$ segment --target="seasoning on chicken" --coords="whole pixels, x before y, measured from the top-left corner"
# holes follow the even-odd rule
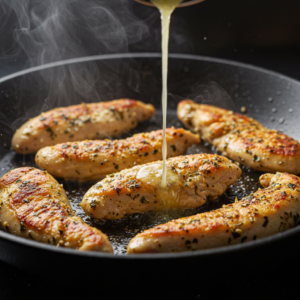
[[[0,179],[0,227],[8,232],[19,236],[53,245],[83,250],[107,252],[113,252],[112,247],[107,237],[99,230],[88,225],[80,218],[74,215],[64,190],[53,177],[44,171],[29,167],[24,167],[10,171]]]
[[[251,168],[256,170],[270,172],[287,172],[295,174],[300,173],[300,146],[299,142],[288,136],[275,130],[269,130],[253,119],[249,117],[223,109],[208,105],[198,104],[190,100],[184,100],[179,103],[177,112],[180,120],[190,129],[201,134],[201,138],[213,144],[222,154]]]
[[[99,140],[93,141],[71,142],[43,148],[36,153],[36,162],[42,169],[46,169],[49,173],[56,177],[61,177],[67,180],[77,180],[81,181],[90,180],[101,180],[108,174],[138,165],[162,159],[162,150],[163,134],[162,130],[137,134],[132,137],[122,140]],[[192,145],[201,142],[199,136],[183,129],[176,129],[173,127],[167,129],[166,132],[168,157],[171,157],[184,154],[188,147]]]
[[[131,240],[127,248],[128,253],[171,252],[188,251],[199,250],[242,243],[255,240],[261,238],[286,230],[298,224],[300,220],[299,216],[300,212],[300,177],[286,173],[278,173],[276,174],[265,174],[260,177],[260,181],[265,189],[260,189],[254,193],[233,204],[225,205],[221,208],[210,212],[198,214],[194,216],[178,219],[155,227],[139,234]]]
[[[194,154],[167,159],[167,187],[161,187],[162,173],[162,161],[158,161],[134,167],[108,176],[103,180],[94,185],[85,195],[81,204],[82,207],[87,214],[94,218],[101,219],[118,219],[123,217],[128,214],[159,210],[167,208],[193,208],[201,206],[206,202],[207,197],[214,199],[221,194],[240,177],[241,171],[239,167],[226,158],[218,155],[208,154]]]
[[[124,99],[105,102],[76,105],[67,107],[57,108],[44,113],[28,121],[19,128],[15,133],[12,140],[12,148],[17,152],[21,154],[33,153],[44,147],[59,143],[90,139],[101,139],[116,136],[136,127],[138,123],[149,119],[155,112],[155,108],[150,104],[146,104],[140,101]]]

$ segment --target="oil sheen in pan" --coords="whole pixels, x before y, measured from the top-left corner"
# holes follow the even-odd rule
[[[159,224],[167,222],[173,219],[193,215],[222,207],[223,204],[228,204],[234,202],[236,197],[239,199],[257,190],[260,186],[258,179],[261,174],[241,166],[243,172],[241,178],[222,195],[215,201],[209,201],[203,206],[197,209],[179,210],[170,210],[166,212],[151,212],[140,214],[133,214],[119,220],[101,221],[94,220],[85,214],[79,204],[83,196],[86,192],[95,182],[88,182],[83,183],[73,182],[67,182],[63,180],[58,180],[63,186],[66,191],[71,204],[77,215],[81,217],[85,222],[102,230],[109,238],[117,255],[125,255],[127,246],[130,240],[138,233],[144,230]],[[0,160],[0,175],[2,176],[12,169],[24,166],[32,166],[37,167],[34,161],[34,155],[19,155],[12,151],[8,151]],[[152,130],[156,130],[161,128],[162,119],[161,111],[158,110],[156,114],[151,120],[139,125],[136,129],[117,138],[125,138],[135,133],[142,132],[148,132]],[[187,154],[198,153],[216,153],[215,149],[207,143],[203,142],[200,144],[194,145],[188,149]],[[178,119],[174,110],[168,110],[168,126],[182,127],[181,123]]]

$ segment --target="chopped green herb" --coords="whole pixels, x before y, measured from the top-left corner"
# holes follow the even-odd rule
[[[265,227],[266,227],[269,221],[267,216],[264,216],[265,221],[264,222],[262,226]]]
[[[259,157],[255,155],[253,157],[253,161],[260,161],[260,157]]]
[[[245,236],[241,239],[241,243],[243,243],[247,238],[247,236]]]
[[[142,202],[140,203],[147,204],[149,203],[148,199],[147,201],[145,197],[142,197],[140,201]]]
[[[50,133],[50,137],[52,138],[55,134],[53,130],[49,127],[45,130]]]
[[[240,233],[233,231],[232,234],[234,239],[238,238],[242,235]]]
[[[297,184],[289,183],[287,185],[288,187],[293,189],[296,185]]]
[[[26,228],[24,224],[22,220],[20,223],[20,231],[25,231],[26,229]]]
[[[96,200],[92,200],[90,203],[90,207],[94,210],[96,209]]]

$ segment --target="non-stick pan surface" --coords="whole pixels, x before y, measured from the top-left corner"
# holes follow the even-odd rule
[[[109,236],[117,255],[76,251],[39,243],[14,236],[0,230],[0,259],[10,264],[33,273],[60,277],[66,279],[60,269],[62,265],[68,268],[68,274],[81,275],[88,280],[96,279],[107,287],[124,286],[143,290],[143,284],[160,282],[160,287],[171,288],[169,284],[182,291],[186,288],[183,283],[189,283],[189,288],[196,287],[203,275],[207,278],[218,270],[226,271],[244,267],[250,275],[258,265],[268,268],[276,267],[276,262],[293,259],[298,252],[297,240],[300,236],[300,227],[259,240],[238,245],[193,252],[163,254],[125,255],[127,242],[138,232],[176,217],[190,215],[220,207],[225,203],[233,202],[236,197],[241,198],[260,187],[258,180],[260,173],[242,167],[243,173],[242,178],[217,201],[195,210],[137,214],[118,221],[96,222],[85,216],[78,205],[85,191],[90,187],[91,183],[80,184],[61,180],[77,213],[92,225],[99,228]],[[159,54],[124,54],[122,55],[106,55],[70,60],[25,71],[0,79],[0,172],[1,176],[13,168],[24,166],[34,166],[34,155],[17,155],[10,148],[10,141],[14,131],[29,118],[52,108],[85,102],[103,101],[121,98],[133,98],[154,104],[157,110],[156,116],[122,137],[129,136],[137,132],[148,131],[161,128],[161,59]],[[207,103],[238,111],[244,111],[267,127],[280,130],[300,140],[300,134],[298,117],[299,111],[300,83],[287,77],[252,66],[221,60],[189,55],[171,54],[169,62],[169,86],[168,125],[182,126],[176,116],[177,103],[183,99],[190,98],[200,103]],[[188,153],[215,152],[210,145],[204,143],[189,148]],[[183,276],[179,270],[184,270]]]

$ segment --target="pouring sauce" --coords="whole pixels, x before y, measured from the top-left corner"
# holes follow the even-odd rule
[[[163,162],[163,167],[161,181],[161,190],[166,190],[165,194],[167,194],[167,171],[166,161],[167,155],[166,134],[167,112],[167,83],[168,61],[168,51],[169,33],[170,21],[171,15],[174,10],[183,0],[151,0],[152,3],[159,9],[161,14],[162,28],[162,102],[163,124],[163,146],[162,150]]]
[[[162,203],[165,208],[175,208],[179,206],[179,198],[180,188],[181,184],[180,177],[171,167],[166,166],[166,176],[168,179],[166,183],[166,187],[163,187],[161,183],[162,182],[163,168],[163,164],[150,164],[141,168],[138,172],[136,178],[143,182],[145,184],[149,184],[155,187],[158,202]]]

